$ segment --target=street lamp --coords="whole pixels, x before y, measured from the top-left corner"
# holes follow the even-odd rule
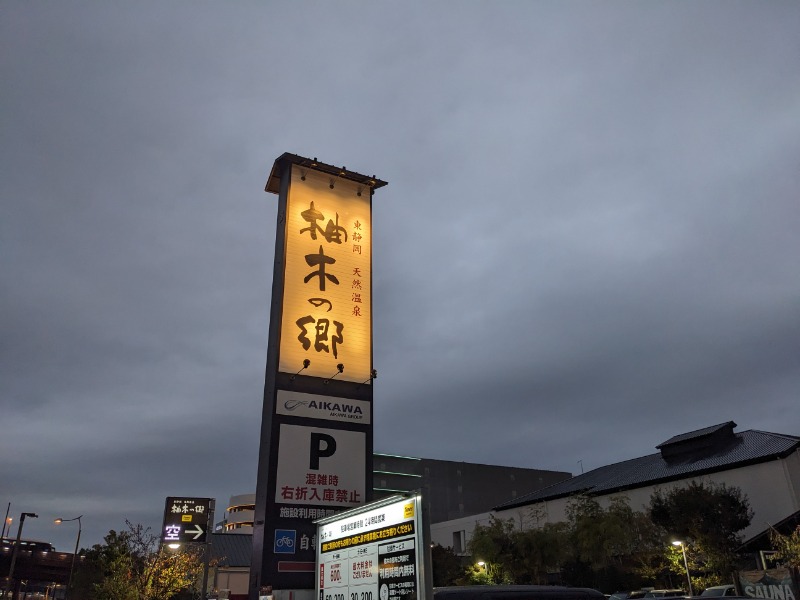
[[[676,546],[680,546],[682,551],[684,563],[686,571],[688,586],[689,596],[693,596],[692,584],[691,581],[688,564],[686,553],[685,545],[682,541],[676,540],[671,543]]]
[[[14,571],[20,545],[21,534],[26,516],[27,517],[38,518],[37,514],[29,512],[22,512],[21,516],[16,539],[13,550],[11,562],[7,579],[8,583],[7,588],[7,592],[12,584]]]
[[[13,518],[7,516],[3,524],[2,531],[2,535],[0,535],[0,537],[5,537],[6,535],[6,525],[8,528],[8,532],[10,533],[11,526],[12,524]]]
[[[488,576],[488,566],[486,562],[482,560],[479,560],[476,562],[476,566],[478,570],[478,575]]]
[[[53,521],[57,524],[60,524],[64,522],[78,521],[78,532],[76,540],[75,549],[72,560],[71,565],[69,578],[67,586],[65,590],[65,595],[64,600],[68,600],[68,596],[72,585],[73,572],[74,570],[76,557],[79,549],[79,545],[81,534],[81,519],[83,515],[69,519],[58,518]]]

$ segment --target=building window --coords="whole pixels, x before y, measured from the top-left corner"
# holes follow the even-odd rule
[[[453,550],[455,554],[465,554],[465,530],[453,532]]]

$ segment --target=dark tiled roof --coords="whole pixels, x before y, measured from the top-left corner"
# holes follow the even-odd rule
[[[752,537],[743,543],[737,551],[739,553],[750,553],[762,550],[772,550],[773,548],[770,538],[770,534],[774,530],[784,535],[791,535],[794,530],[800,526],[800,511],[797,511]]]
[[[215,534],[211,533],[211,540],[212,550],[211,554],[212,558],[218,560],[219,566],[236,567],[249,567],[251,562],[252,548],[252,534]]]
[[[667,461],[658,453],[602,467],[520,497],[512,501],[496,506],[494,510],[503,510],[547,500],[583,493],[591,495],[602,495],[729,469],[739,466],[767,461],[777,457],[783,457],[800,447],[800,437],[752,430],[733,434],[733,442],[713,452],[681,462]]]
[[[733,421],[728,421],[728,422],[712,426],[675,436],[655,447],[660,448],[670,445],[712,435],[719,432],[724,429],[729,428],[732,430],[737,426]]]

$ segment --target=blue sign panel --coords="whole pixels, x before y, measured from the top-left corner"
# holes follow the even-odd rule
[[[275,532],[274,545],[273,552],[277,554],[295,554],[296,536],[296,530],[276,529]]]

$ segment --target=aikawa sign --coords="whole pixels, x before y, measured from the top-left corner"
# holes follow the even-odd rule
[[[287,153],[276,159],[265,190],[279,195],[269,339],[268,343],[249,597],[255,600],[261,587],[270,586],[276,590],[313,590],[317,540],[315,520],[360,505],[371,499],[372,455],[372,385],[375,375],[372,363],[372,193],[387,182],[328,164]]]

